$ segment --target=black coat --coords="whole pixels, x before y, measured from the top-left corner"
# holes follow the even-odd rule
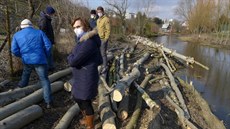
[[[68,57],[68,62],[73,69],[72,68],[73,77],[73,81],[74,79],[72,90],[72,94],[76,99],[87,100],[93,99],[97,94],[98,82],[99,80],[98,67],[102,62],[102,58],[100,52],[100,39],[98,35],[97,35],[81,43],[77,43],[72,52]]]
[[[40,13],[39,25],[39,29],[43,31],[49,39],[50,40],[53,45],[54,43],[54,35],[53,28],[51,22],[52,21],[51,17],[47,15],[43,12]]]

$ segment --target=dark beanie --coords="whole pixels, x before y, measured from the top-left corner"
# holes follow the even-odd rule
[[[96,14],[96,10],[92,10],[91,9],[90,14]]]
[[[46,9],[46,13],[49,14],[54,14],[55,12],[54,8],[50,6],[49,5]]]

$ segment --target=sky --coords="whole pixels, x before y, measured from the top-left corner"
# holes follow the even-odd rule
[[[177,5],[179,0],[153,0],[156,1],[152,4],[150,6],[149,16],[153,17],[156,16],[163,19],[169,19],[173,18],[174,19],[178,17],[174,14],[174,9],[175,9]],[[135,13],[139,11],[144,10],[146,8],[146,4],[144,5],[142,0],[129,0],[130,3],[129,4],[128,12]],[[105,9],[107,5],[105,4],[104,0],[84,0],[87,6],[88,5],[91,9],[95,9],[99,6],[105,7]],[[118,1],[120,0],[115,0]],[[145,0],[147,1],[149,0]],[[137,6],[138,4],[138,8]]]

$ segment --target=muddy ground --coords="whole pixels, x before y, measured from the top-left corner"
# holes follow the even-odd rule
[[[142,106],[141,115],[138,120],[135,127],[137,129],[183,129],[185,128],[179,120],[174,108],[165,98],[164,92],[161,86],[157,80],[154,84],[147,84],[146,90],[150,97],[154,100],[159,104],[161,108],[160,112],[154,110],[150,110],[147,105],[143,102]],[[190,121],[200,129],[220,129],[224,128],[222,123],[212,114],[210,109],[207,104],[202,98],[198,92],[191,86],[183,83],[178,80],[177,79],[177,83],[184,97],[187,106],[190,113],[191,117]],[[64,114],[74,103],[69,92],[63,90],[58,92],[53,95],[54,99],[54,107],[51,109],[46,109],[43,101],[37,104],[42,107],[44,113],[42,117],[34,121],[22,129],[51,129],[55,127],[55,126]],[[63,49],[63,45],[67,46],[71,48],[74,44],[67,44],[70,40],[61,40],[56,47],[58,48],[59,54],[56,58],[56,69],[48,74],[51,74],[58,71],[69,67],[66,61],[67,52],[71,51],[64,48]],[[1,74],[0,77],[0,81],[5,79],[9,79],[8,65],[8,60],[6,55],[3,59],[1,56],[0,70]],[[129,116],[132,116],[133,111],[136,104],[137,96],[137,90],[132,85],[129,92],[130,96],[129,109]],[[131,64],[141,57],[148,48],[139,44],[132,57],[126,60],[127,64]],[[8,91],[17,87],[17,83],[20,78],[21,72],[15,73],[12,81],[5,86],[0,88],[0,92]],[[123,41],[121,42],[116,40],[109,43],[110,48],[116,48],[135,45],[127,41]],[[84,129],[84,127],[79,125],[78,121],[82,116],[80,114],[75,116],[68,129]],[[145,68],[149,67],[155,63],[150,60],[144,65],[142,65],[140,69],[142,72],[141,78],[138,79],[138,84],[140,84],[146,75]],[[95,119],[96,128],[99,129],[101,128],[101,123],[98,114],[98,103],[96,98],[94,105],[93,103],[96,116]],[[130,117],[126,120],[122,121],[117,118],[116,119],[117,128],[120,129],[124,128],[129,121]],[[30,84],[37,83],[38,79],[34,71],[30,79]],[[154,73],[152,73],[155,77],[161,75],[162,70],[161,70]],[[72,77],[70,75],[58,80],[66,81]],[[119,49],[113,53],[117,54],[123,49]],[[3,54],[7,55],[6,49]]]

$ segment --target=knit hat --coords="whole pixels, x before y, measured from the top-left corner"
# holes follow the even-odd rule
[[[54,14],[55,12],[54,8],[50,6],[49,5],[46,9],[46,13],[50,15],[50,14]]]
[[[23,28],[32,27],[32,22],[30,20],[26,19],[24,19],[21,23],[20,27],[23,29]]]
[[[91,9],[90,14],[96,14],[96,10],[92,10]]]

